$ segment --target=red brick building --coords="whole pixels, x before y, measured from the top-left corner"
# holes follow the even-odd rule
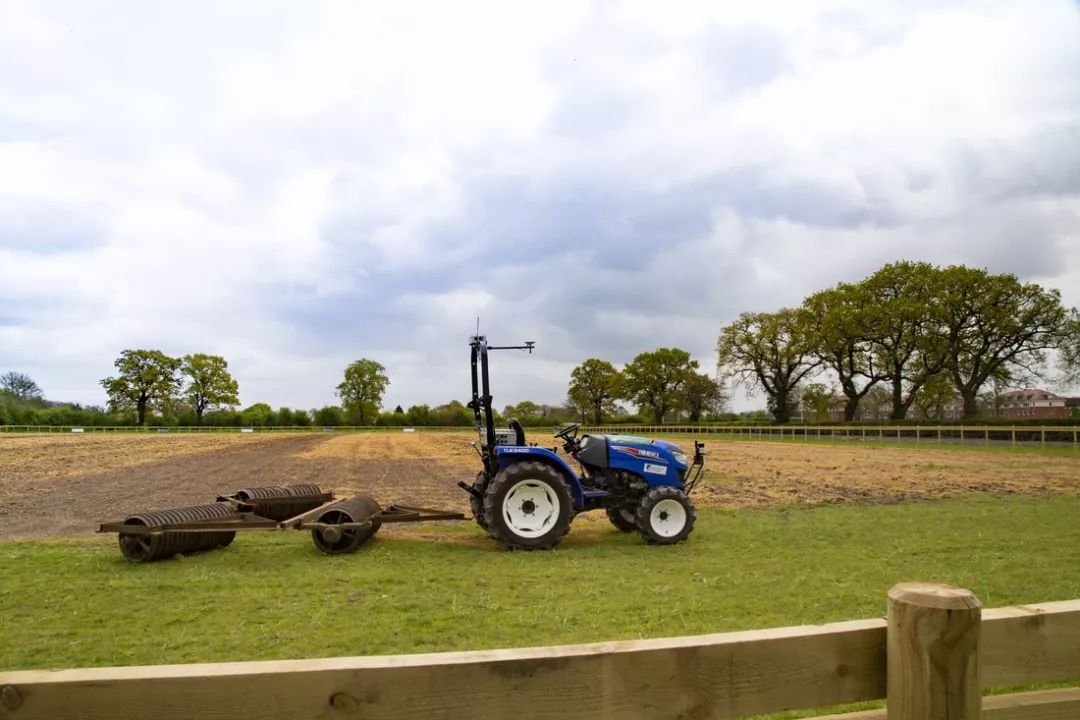
[[[1006,392],[1000,396],[1000,407],[997,417],[1022,419],[1027,418],[1060,419],[1068,417],[1067,399],[1042,389],[1025,389]]]

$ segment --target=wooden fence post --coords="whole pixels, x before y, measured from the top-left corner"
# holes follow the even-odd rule
[[[978,655],[981,621],[981,604],[974,594],[967,590],[951,586],[927,583],[900,583],[888,592],[887,655],[887,720],[979,720],[981,712],[981,685]]]

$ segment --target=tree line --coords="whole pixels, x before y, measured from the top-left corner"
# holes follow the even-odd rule
[[[854,420],[861,402],[874,390],[887,389],[893,420],[905,420],[912,405],[928,408],[957,400],[965,420],[978,414],[980,392],[989,385],[1014,386],[1049,377],[1055,352],[1059,370],[1074,380],[1080,372],[1080,322],[1077,309],[1063,306],[1058,290],[1020,282],[1015,276],[962,266],[939,267],[923,262],[898,262],[887,264],[860,282],[842,283],[808,296],[800,307],[745,314],[723,328],[717,343],[718,363],[722,376],[766,396],[768,409],[777,423],[789,422],[807,390],[812,404],[820,405],[836,395],[834,382],[844,400],[844,420]],[[825,377],[829,384],[809,381]]]
[[[1080,313],[1062,305],[1059,291],[980,269],[906,261],[887,264],[860,282],[842,283],[808,296],[799,307],[743,314],[722,329],[717,342],[717,377],[707,375],[685,349],[674,347],[640,353],[620,370],[607,360],[590,358],[571,370],[565,404],[554,406],[525,401],[506,407],[497,419],[516,417],[528,426],[579,420],[592,423],[733,420],[740,416],[724,413],[726,384],[735,384],[763,394],[774,422],[787,423],[801,407],[817,420],[829,415],[840,397],[846,422],[856,419],[861,404],[888,405],[891,420],[904,420],[914,405],[926,418],[953,402],[962,404],[964,419],[975,418],[984,388],[998,390],[1049,376],[1053,356],[1062,382],[1080,382]],[[144,425],[152,418],[160,425],[285,426],[321,425],[470,426],[473,412],[458,400],[438,406],[418,405],[386,411],[380,409],[390,380],[383,365],[365,357],[346,366],[336,392],[341,404],[308,410],[272,407],[261,402],[239,410],[239,388],[223,356],[201,353],[172,357],[156,349],[127,349],[114,362],[116,373],[99,381],[108,396],[108,409],[49,402],[31,377],[14,371],[0,375],[0,424]],[[619,401],[635,404],[639,414],[631,414]]]
[[[654,423],[659,424],[670,418],[697,422],[706,417],[717,419],[722,412],[725,399],[720,384],[712,377],[699,371],[699,363],[681,348],[660,348],[653,351],[640,353],[620,371],[611,362],[591,357],[572,370],[568,390],[568,404],[583,422],[603,423],[607,419],[617,419],[628,416],[628,412],[617,404],[618,400],[629,400]]]

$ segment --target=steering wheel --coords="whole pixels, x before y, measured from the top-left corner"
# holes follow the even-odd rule
[[[573,432],[576,436],[576,431],[581,427],[580,423],[573,423],[554,433],[554,437],[560,438],[565,440]]]

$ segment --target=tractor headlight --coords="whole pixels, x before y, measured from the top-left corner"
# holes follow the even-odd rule
[[[676,462],[683,465],[687,465],[687,457],[685,453],[679,452],[673,452],[673,455]]]

